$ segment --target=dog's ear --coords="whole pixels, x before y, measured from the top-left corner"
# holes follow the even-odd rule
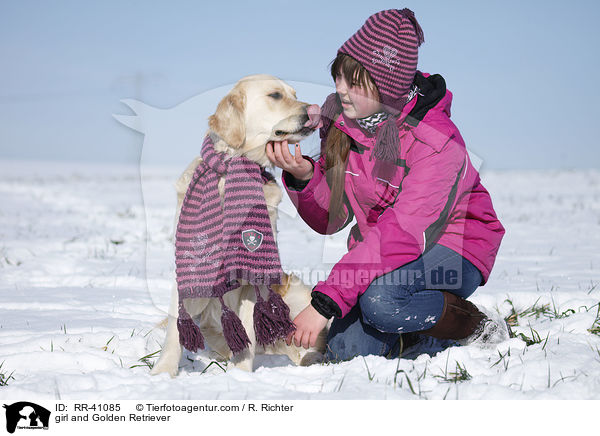
[[[209,117],[209,128],[222,138],[231,146],[236,148],[241,146],[244,142],[246,133],[244,116],[246,101],[244,93],[238,89],[234,89],[222,99],[218,105],[215,113]]]

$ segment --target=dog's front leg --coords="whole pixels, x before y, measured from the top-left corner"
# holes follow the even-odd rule
[[[171,299],[165,340],[160,354],[160,358],[151,370],[151,374],[154,375],[165,372],[169,373],[173,377],[177,376],[179,364],[182,354],[182,347],[179,341],[179,334],[177,326],[178,306],[178,293],[175,285],[172,287]]]
[[[182,348],[179,342],[179,334],[177,326],[177,318],[169,316],[165,341],[162,348],[159,359],[153,367],[151,371],[151,375],[156,375],[160,373],[167,372],[173,377],[177,375],[179,367],[179,363],[182,355]]]
[[[255,345],[256,341],[253,323],[253,316],[255,303],[253,299],[247,299],[243,294],[240,305],[239,316],[251,342],[248,346],[248,348],[234,355],[231,361],[235,367],[249,372],[253,371],[253,364],[255,353]]]

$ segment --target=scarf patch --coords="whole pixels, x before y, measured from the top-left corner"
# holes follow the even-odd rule
[[[253,252],[257,250],[261,246],[263,239],[263,234],[254,229],[251,229],[242,231],[242,238],[244,245],[249,251]]]

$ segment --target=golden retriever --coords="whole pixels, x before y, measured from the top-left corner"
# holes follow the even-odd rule
[[[295,90],[280,79],[266,75],[255,75],[242,78],[219,103],[215,113],[209,117],[209,133],[213,132],[221,138],[214,145],[216,151],[233,155],[244,155],[263,167],[272,166],[265,152],[267,142],[275,140],[280,141],[298,142],[311,134],[313,130],[303,126],[308,119],[307,110],[308,104],[297,100]],[[256,300],[254,287],[243,282],[241,287],[224,294],[225,304],[238,314],[252,343],[246,350],[233,356],[225,341],[220,323],[221,305],[217,299],[184,299],[184,306],[192,317],[199,317],[198,321],[207,346],[224,360],[231,360],[235,367],[248,371],[252,370],[255,353],[287,355],[294,364],[306,365],[319,361],[325,350],[326,329],[322,331],[315,347],[308,349],[286,344],[284,340],[279,340],[273,346],[263,347],[255,344],[253,324],[253,311]],[[151,374],[167,373],[176,377],[182,353],[177,326],[178,293],[174,284],[172,293],[165,341],[159,359],[152,369]],[[289,307],[292,319],[310,303],[310,289],[295,276],[287,276],[284,284],[274,287]],[[282,191],[274,180],[265,184],[263,188],[274,236],[277,236],[277,207],[282,198]],[[176,183],[178,201],[176,222],[178,217],[184,196],[196,167],[202,161],[199,156],[188,167]],[[220,195],[223,199],[225,179],[221,178],[218,185]]]

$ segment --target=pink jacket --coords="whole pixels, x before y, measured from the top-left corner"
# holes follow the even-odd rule
[[[490,196],[481,183],[478,173],[471,163],[462,138],[457,128],[450,119],[451,92],[445,91],[435,106],[428,110],[416,127],[402,122],[415,106],[420,96],[407,103],[399,119],[400,151],[397,170],[392,180],[375,179],[371,173],[376,160],[371,158],[371,150],[375,144],[375,138],[342,114],[335,121],[335,126],[354,139],[355,144],[350,151],[346,170],[345,191],[349,207],[347,219],[330,219],[328,212],[330,192],[324,172],[324,156],[314,163],[314,176],[300,192],[286,185],[289,174],[284,173],[284,183],[287,192],[305,222],[320,234],[332,234],[342,229],[353,213],[357,222],[348,240],[348,251],[334,267],[326,280],[318,283],[314,290],[330,297],[340,308],[343,318],[356,303],[358,298],[375,278],[417,259],[430,244],[439,243],[461,254],[479,269],[483,277],[482,285],[487,281],[505,231],[495,214]]]

